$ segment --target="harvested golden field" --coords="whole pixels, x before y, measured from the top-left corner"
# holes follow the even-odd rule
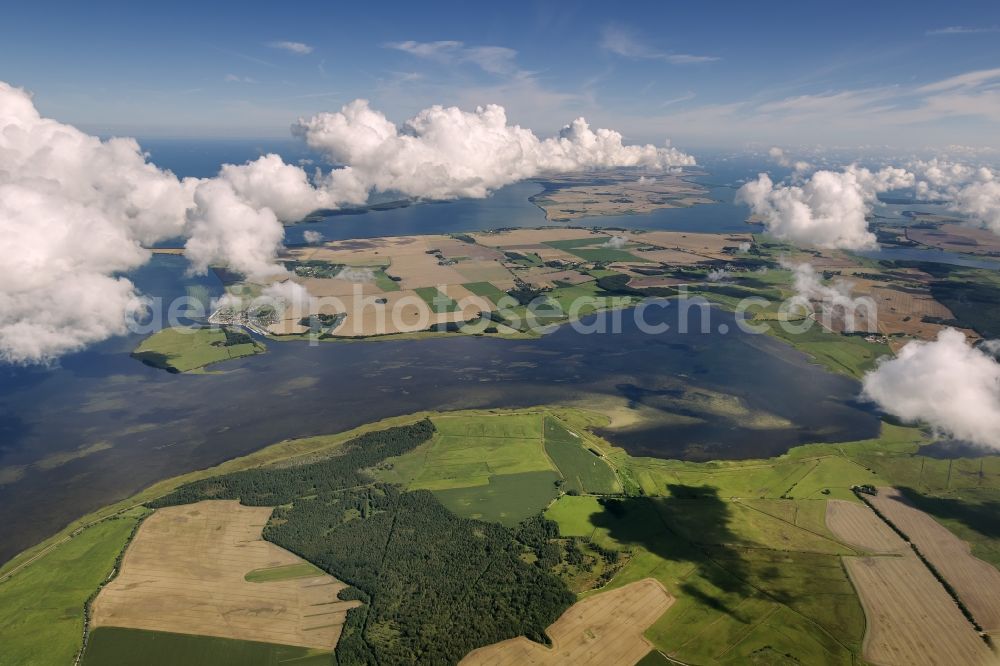
[[[1000,572],[990,564],[973,556],[968,545],[926,513],[915,508],[894,487],[879,488],[879,494],[868,499],[883,515],[899,528],[948,582],[985,631],[994,632],[1000,630]]]
[[[551,288],[556,287],[556,281],[572,284],[579,284],[594,281],[593,277],[575,270],[556,269],[544,267],[519,270],[517,274],[520,279],[536,288]]]
[[[464,282],[491,282],[504,289],[512,288],[515,282],[512,272],[498,261],[490,262],[482,261],[478,262],[462,262],[452,267],[465,278]]]
[[[366,239],[357,239],[328,242],[318,246],[291,249],[288,254],[296,260],[321,260],[350,265],[367,265],[388,263],[385,257],[409,253],[422,252],[427,249],[426,240],[437,237],[429,237],[411,236],[407,237],[389,237]]]
[[[827,526],[838,539],[872,553],[885,554],[900,554],[909,552],[909,548],[901,538],[894,532],[868,507],[862,504],[843,500],[832,499],[827,501],[825,520]]]
[[[640,233],[633,232],[626,235],[626,239],[633,242],[656,246],[668,250],[673,250],[700,256],[700,260],[709,259],[729,259],[733,256],[724,251],[725,248],[738,247],[740,243],[748,243],[753,241],[751,234],[716,234],[664,231],[647,231]],[[656,253],[641,253],[643,257],[654,259]]]
[[[119,575],[100,592],[93,605],[92,627],[109,626],[211,636],[328,649],[336,646],[347,610],[359,604],[355,601],[343,602],[336,597],[345,584],[326,574],[256,583],[244,580],[248,572],[305,563],[299,557],[261,538],[262,529],[273,509],[266,507],[243,507],[236,501],[211,500],[188,505],[158,509],[143,523],[126,552]]]
[[[674,266],[685,266],[694,265],[712,258],[694,252],[682,250],[670,249],[655,249],[634,253],[640,257],[652,261]]]
[[[451,259],[468,259],[480,262],[498,261],[503,259],[503,253],[499,250],[474,243],[470,243],[449,237],[441,237],[435,243],[435,248],[439,250],[444,257]]]
[[[996,663],[996,658],[963,615],[950,596],[915,554],[910,553],[903,556],[844,557],[845,566],[862,602],[867,620],[867,628],[863,648],[863,657],[876,664],[897,666],[943,665],[976,666]]]
[[[586,666],[633,665],[649,653],[653,646],[642,635],[670,606],[674,601],[659,581],[647,578],[614,590],[597,594],[576,603],[548,628],[547,633],[553,642],[550,648],[520,637],[475,650],[460,662],[466,666],[519,666],[523,664],[540,664]]]
[[[461,311],[434,313],[430,307],[414,290],[405,290],[366,297],[357,301],[347,301],[346,316],[339,326],[330,333],[336,337],[356,337],[418,332],[423,331],[438,323],[461,321],[466,320]],[[470,318],[481,310],[473,305],[467,310]]]
[[[349,297],[356,293],[365,294],[378,294],[383,292],[374,281],[374,276],[366,279],[365,273],[359,269],[351,273],[360,279],[352,280],[340,278],[306,278],[293,275],[290,280],[304,286],[311,297],[320,298],[332,296]]]
[[[401,279],[400,286],[405,289],[462,283],[467,279],[457,271],[454,266],[441,265],[435,256],[421,252],[416,254],[393,255],[387,272],[392,275]]]

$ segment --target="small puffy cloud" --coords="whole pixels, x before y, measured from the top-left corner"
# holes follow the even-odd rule
[[[741,242],[738,246],[738,251],[742,253],[750,252],[749,251],[753,245],[749,242]]]
[[[793,168],[797,172],[803,172],[808,170],[812,167],[808,162],[800,160],[793,160],[789,158],[783,149],[779,147],[773,147],[768,150],[769,157],[773,160],[780,166]]]
[[[662,169],[695,164],[694,158],[670,146],[624,145],[621,133],[606,129],[592,130],[582,117],[564,128],[558,136],[540,140],[531,130],[508,124],[504,108],[493,104],[468,113],[456,107],[432,106],[398,127],[363,100],[356,100],[335,113],[322,113],[294,124],[292,132],[304,138],[310,146],[326,153],[333,160],[350,166],[330,173],[331,185],[342,199],[375,190],[390,191],[427,199],[449,199],[461,197],[484,197],[500,187],[547,172],[574,171],[583,169],[637,166]]]
[[[299,55],[305,55],[313,52],[314,48],[311,46],[301,42],[291,41],[273,41],[267,44],[269,47],[282,50]]]
[[[274,306],[278,312],[283,314],[291,312],[297,315],[303,315],[309,312],[311,304],[311,296],[305,287],[292,281],[274,282],[262,290],[260,295],[253,304],[258,305],[266,303]]]
[[[907,422],[924,422],[943,434],[983,446],[1000,449],[1000,364],[986,353],[967,344],[963,334],[953,329],[944,329],[933,342],[915,341],[907,343],[894,358],[883,359],[863,380],[863,395],[886,411]]]
[[[800,307],[808,312],[812,312],[814,303],[819,305],[819,310],[825,324],[829,325],[835,317],[839,319],[846,330],[853,331],[857,329],[857,324],[863,323],[865,328],[871,331],[876,330],[877,306],[871,298],[864,296],[856,297],[852,295],[853,283],[840,279],[835,280],[832,284],[825,284],[812,265],[808,263],[795,264],[781,260],[782,267],[792,272],[795,294],[789,303],[793,308]]]
[[[771,147],[768,152],[770,158],[781,166],[790,166],[791,162],[785,155],[784,150],[779,147]]]
[[[877,172],[851,165],[841,172],[822,170],[814,173],[800,185],[776,185],[767,174],[759,174],[758,179],[745,184],[737,191],[736,200],[748,204],[754,214],[762,220],[769,233],[776,237],[796,244],[830,249],[834,248],[859,250],[877,247],[875,236],[869,230],[866,218],[879,192],[913,185],[913,175],[902,169],[887,167]]]
[[[313,230],[306,230],[303,234],[303,238],[306,243],[311,244],[319,244],[324,240],[324,236],[321,232]]]
[[[707,274],[706,278],[708,282],[724,282],[730,276],[730,272],[723,268],[720,269],[716,269],[711,271]]]
[[[620,249],[624,247],[627,243],[626,237],[618,236],[612,236],[604,243],[601,245],[604,247],[616,249]]]
[[[356,283],[369,283],[375,281],[375,274],[373,269],[365,267],[353,267],[349,266],[344,268],[337,274],[337,278]]]

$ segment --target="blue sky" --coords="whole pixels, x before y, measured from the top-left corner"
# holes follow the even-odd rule
[[[512,120],[547,135],[581,114],[597,125],[617,128],[631,140],[660,142],[668,136],[681,147],[765,145],[843,145],[882,144],[911,148],[955,144],[1000,146],[1000,2],[899,3],[863,2],[813,3],[799,1],[763,3],[446,3],[200,3],[69,3],[58,9],[46,3],[19,3],[4,10],[5,35],[0,44],[0,78],[33,91],[41,112],[93,132],[141,136],[286,137],[290,122],[363,96],[398,122],[430,104],[503,104]]]

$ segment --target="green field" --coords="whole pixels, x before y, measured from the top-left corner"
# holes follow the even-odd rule
[[[82,665],[87,666],[175,666],[181,664],[188,666],[329,666],[333,663],[332,652],[317,649],[211,637],[112,627],[101,627],[92,632]]]
[[[607,241],[605,237],[550,241],[544,244],[573,254],[588,262],[603,262],[607,263],[620,262],[648,262],[649,260],[635,255],[624,249],[603,246]],[[628,247],[636,247],[633,243]]]
[[[592,496],[579,496],[563,495],[545,511],[545,517],[559,524],[561,535],[569,537],[593,537],[597,530],[594,517],[604,512],[600,498]]]
[[[414,290],[421,299],[430,306],[433,312],[442,313],[456,312],[460,309],[458,303],[435,287],[421,287]]]
[[[585,447],[581,438],[565,428],[558,420],[550,416],[546,416],[544,422],[545,431],[544,435],[545,451],[557,466],[565,481],[564,490],[582,493],[610,494],[621,492],[621,487],[613,471],[601,457]]]
[[[821,365],[832,372],[849,375],[859,379],[866,372],[874,368],[876,359],[891,354],[888,345],[878,343],[871,343],[858,336],[847,336],[827,331],[817,324],[804,333],[788,333],[779,325],[772,324],[769,334],[789,344],[811,356]]]
[[[435,497],[447,508],[458,515],[479,520],[494,521],[512,527],[541,511],[558,496],[556,482],[560,480],[559,473],[552,471],[537,471],[491,476],[485,485],[434,490]]]
[[[602,458],[587,450],[582,439],[573,436],[555,419],[542,413],[524,413],[515,415],[439,417],[433,419],[438,432],[430,442],[407,454],[391,461],[391,469],[379,470],[379,478],[402,484],[409,489],[431,490],[443,504],[462,516],[486,520],[495,520],[510,526],[542,510],[559,494],[559,490],[606,494],[620,492],[621,488],[613,471]]]
[[[194,371],[219,362],[265,352],[265,345],[252,339],[246,334],[237,334],[240,340],[245,339],[250,341],[236,344],[227,344],[227,333],[221,328],[207,328],[193,329],[167,328],[155,333],[141,342],[132,353],[133,357],[149,365],[177,373]],[[231,332],[228,338],[233,339]]]
[[[512,299],[506,292],[501,290],[489,282],[473,282],[471,283],[466,283],[462,285],[472,293],[483,298],[487,299],[495,305],[499,306],[502,299],[506,303]]]
[[[399,291],[401,288],[399,282],[390,278],[386,272],[384,267],[380,267],[374,270],[375,283],[378,288],[386,292]]]
[[[80,648],[84,622],[84,604],[107,578],[134,528],[146,510],[139,507],[117,517],[104,520],[84,529],[0,583],[0,664],[70,664]]]
[[[287,580],[322,575],[324,572],[308,562],[301,563],[254,570],[249,572],[245,575],[245,579],[249,582],[263,583]]]
[[[542,413],[524,413],[489,416],[443,416],[432,419],[438,431],[430,442],[403,456],[392,459],[386,469],[376,472],[379,479],[402,484],[410,490],[431,490],[441,502],[461,516],[496,521],[511,526],[544,509],[558,494],[556,483],[562,478],[546,454],[542,436]]]

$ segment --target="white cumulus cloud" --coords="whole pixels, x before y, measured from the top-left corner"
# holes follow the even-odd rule
[[[882,360],[863,380],[863,395],[877,404],[884,410],[907,422],[925,422],[943,434],[984,446],[1000,450],[1000,364],[986,353],[969,345],[963,334],[953,329],[944,329],[933,342],[913,341],[903,347],[896,358]]]
[[[564,128],[558,136],[540,140],[531,130],[508,124],[504,108],[493,104],[468,113],[456,107],[432,106],[398,127],[363,100],[356,100],[335,113],[322,113],[294,124],[292,132],[303,137],[311,147],[324,151],[335,161],[350,166],[330,174],[338,188],[351,188],[355,196],[374,190],[398,192],[409,196],[433,199],[485,196],[503,186],[544,173],[609,167],[642,166],[661,169],[694,164],[695,159],[670,146],[624,145],[622,135],[614,130],[602,129],[592,130],[582,117]]]
[[[143,301],[130,281],[121,275],[148,262],[150,252],[143,247],[169,238],[187,238],[186,252],[194,271],[204,271],[212,264],[227,264],[235,270],[258,276],[275,272],[273,262],[283,236],[281,221],[295,220],[327,200],[328,194],[311,186],[301,168],[285,165],[273,154],[244,165],[225,167],[216,179],[182,179],[149,163],[135,140],[117,138],[104,141],[38,113],[28,92],[0,82],[0,231],[0,341],[0,361],[17,363],[48,362],[63,354],[126,331],[127,317],[141,310]]]
[[[845,330],[853,331],[859,328],[873,332],[877,329],[877,304],[868,296],[852,296],[854,284],[848,280],[838,279],[829,284],[825,284],[821,276],[810,263],[794,264],[781,259],[782,267],[792,272],[795,294],[788,305],[795,307],[799,307],[809,312],[813,311],[813,304],[819,305],[819,314],[828,327],[835,318],[841,321]]]
[[[775,184],[767,174],[759,174],[758,178],[743,185],[737,192],[736,201],[748,204],[755,215],[761,218],[769,233],[780,239],[801,245],[832,249],[868,249],[876,246],[875,236],[869,231],[866,217],[880,192],[914,185],[913,175],[903,169],[887,167],[875,172],[852,165],[839,172],[824,170],[817,171],[799,185],[789,184]]]
[[[917,197],[921,199],[944,200],[951,210],[964,216],[971,222],[991,230],[995,233],[1000,233],[1000,176],[988,167],[977,167],[943,159],[936,158],[926,161],[917,161],[910,165],[910,169],[915,173],[916,181],[914,190]]]

